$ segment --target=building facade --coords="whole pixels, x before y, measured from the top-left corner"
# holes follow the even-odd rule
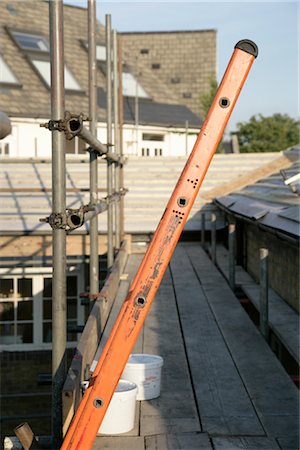
[[[142,156],[169,156],[184,155],[190,152],[202,122],[199,109],[200,97],[209,87],[209,78],[216,73],[216,32],[212,30],[204,31],[157,34],[146,33],[143,37],[139,34],[121,34],[123,53],[124,139],[124,153]],[[0,3],[0,100],[1,108],[12,120],[12,134],[3,140],[0,145],[0,157],[50,157],[51,134],[44,129],[40,129],[40,124],[50,119],[50,56],[48,10],[48,2],[42,0],[25,2],[13,1]],[[64,5],[64,18],[65,105],[67,110],[75,114],[83,113],[88,116],[88,77],[87,12],[84,8]],[[97,45],[98,124],[98,138],[106,143],[105,123],[106,119],[105,90],[106,80],[105,32],[102,25],[98,22]],[[75,139],[67,143],[66,153],[85,153],[85,146]],[[189,61],[198,58],[198,68],[196,72]],[[178,52],[179,44],[186,56],[185,60]],[[139,52],[139,66],[136,65],[135,51]],[[170,64],[175,58],[178,63]],[[136,102],[139,108],[133,107]]]

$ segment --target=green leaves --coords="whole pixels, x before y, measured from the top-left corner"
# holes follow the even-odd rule
[[[272,152],[281,151],[300,142],[300,122],[284,114],[277,113],[270,117],[265,117],[261,114],[251,117],[250,122],[237,123],[238,131],[237,133],[241,152]]]

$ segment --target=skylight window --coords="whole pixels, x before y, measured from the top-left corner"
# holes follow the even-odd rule
[[[45,60],[41,60],[33,58],[31,61],[37,70],[40,75],[47,85],[49,88],[51,85],[51,76],[50,61]],[[65,65],[64,69],[65,85],[65,89],[68,90],[76,91],[80,91],[82,90],[79,84],[74,77],[68,68]]]
[[[123,94],[124,96],[129,97],[135,97],[137,93],[139,98],[149,98],[148,94],[146,92],[143,88],[137,81],[135,77],[130,73],[123,72],[122,76]]]
[[[49,43],[47,39],[40,35],[30,34],[22,32],[15,31],[11,31],[11,33],[13,37],[17,43],[23,50],[32,51],[36,51],[49,52]]]
[[[9,67],[6,63],[1,55],[0,56],[0,83],[15,84],[19,84],[18,81],[13,73]]]

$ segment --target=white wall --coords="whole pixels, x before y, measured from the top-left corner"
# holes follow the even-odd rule
[[[124,141],[124,154],[142,156],[142,149],[149,149],[149,156],[154,156],[156,149],[162,149],[163,156],[182,156],[186,155],[186,136],[185,129],[166,128],[162,127],[138,126],[138,132],[133,125],[124,125],[123,131]],[[40,127],[40,124],[46,122],[46,120],[15,118],[11,119],[12,127],[12,134],[6,138],[0,141],[0,154],[3,158],[5,144],[9,144],[9,157],[31,158],[38,157],[51,157],[51,133],[48,129]],[[194,144],[198,130],[189,130],[187,152],[189,154]],[[98,124],[98,138],[101,142],[106,143],[106,126],[103,122]],[[163,141],[144,141],[142,135],[146,133],[151,134],[165,135]]]

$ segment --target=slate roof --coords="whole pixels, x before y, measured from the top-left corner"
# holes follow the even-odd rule
[[[48,2],[41,0],[28,0],[24,1],[4,0],[0,3],[0,53],[18,81],[19,85],[7,86],[0,83],[0,101],[1,109],[11,117],[48,118],[50,114],[50,91],[30,62],[30,53],[22,50],[12,38],[10,30],[39,34],[49,40]],[[85,8],[64,5],[64,39],[65,51],[64,56],[66,65],[82,88],[81,92],[66,92],[66,99],[65,103],[66,109],[74,113],[82,113],[88,116],[88,53],[83,43],[87,38],[87,12]],[[178,99],[174,91],[145,66],[136,74],[135,68],[130,58],[126,61],[126,49],[124,49],[124,61],[129,71],[137,77],[139,82],[146,91],[154,103],[169,104],[178,104]],[[181,125],[186,120],[192,121],[192,114],[187,108],[179,107],[166,111],[179,115]],[[98,66],[97,77],[97,85],[105,89],[105,76]],[[98,22],[97,39],[99,43],[105,40],[104,27]],[[105,110],[99,106],[98,115],[100,119],[105,118]],[[157,106],[152,105],[150,115],[152,117],[154,108],[157,118]],[[182,122],[181,118],[182,113],[188,115]],[[166,108],[162,106],[163,110],[160,116],[164,116]],[[145,116],[150,116],[148,112]]]
[[[284,182],[284,176],[280,173],[276,173],[269,177],[261,180],[238,191],[223,197],[219,197],[215,199],[216,204],[224,208],[232,214],[251,221],[257,225],[262,225],[269,228],[294,237],[300,237],[300,199],[299,195],[300,189],[299,181],[293,185],[296,187],[295,192],[287,185]],[[285,153],[294,162],[289,168],[284,170],[285,174],[289,178],[300,172],[300,146],[296,146]]]
[[[185,128],[185,122],[188,121],[189,128],[199,128],[202,123],[201,119],[197,116],[189,109],[183,105],[172,104],[150,101],[147,99],[139,99],[138,109],[139,111],[139,124],[144,125],[152,125],[156,126],[163,125],[169,127],[176,127]],[[124,97],[123,109],[125,123],[131,124],[135,123],[135,98]],[[100,88],[98,90],[98,106],[105,109],[106,105],[106,92]]]

